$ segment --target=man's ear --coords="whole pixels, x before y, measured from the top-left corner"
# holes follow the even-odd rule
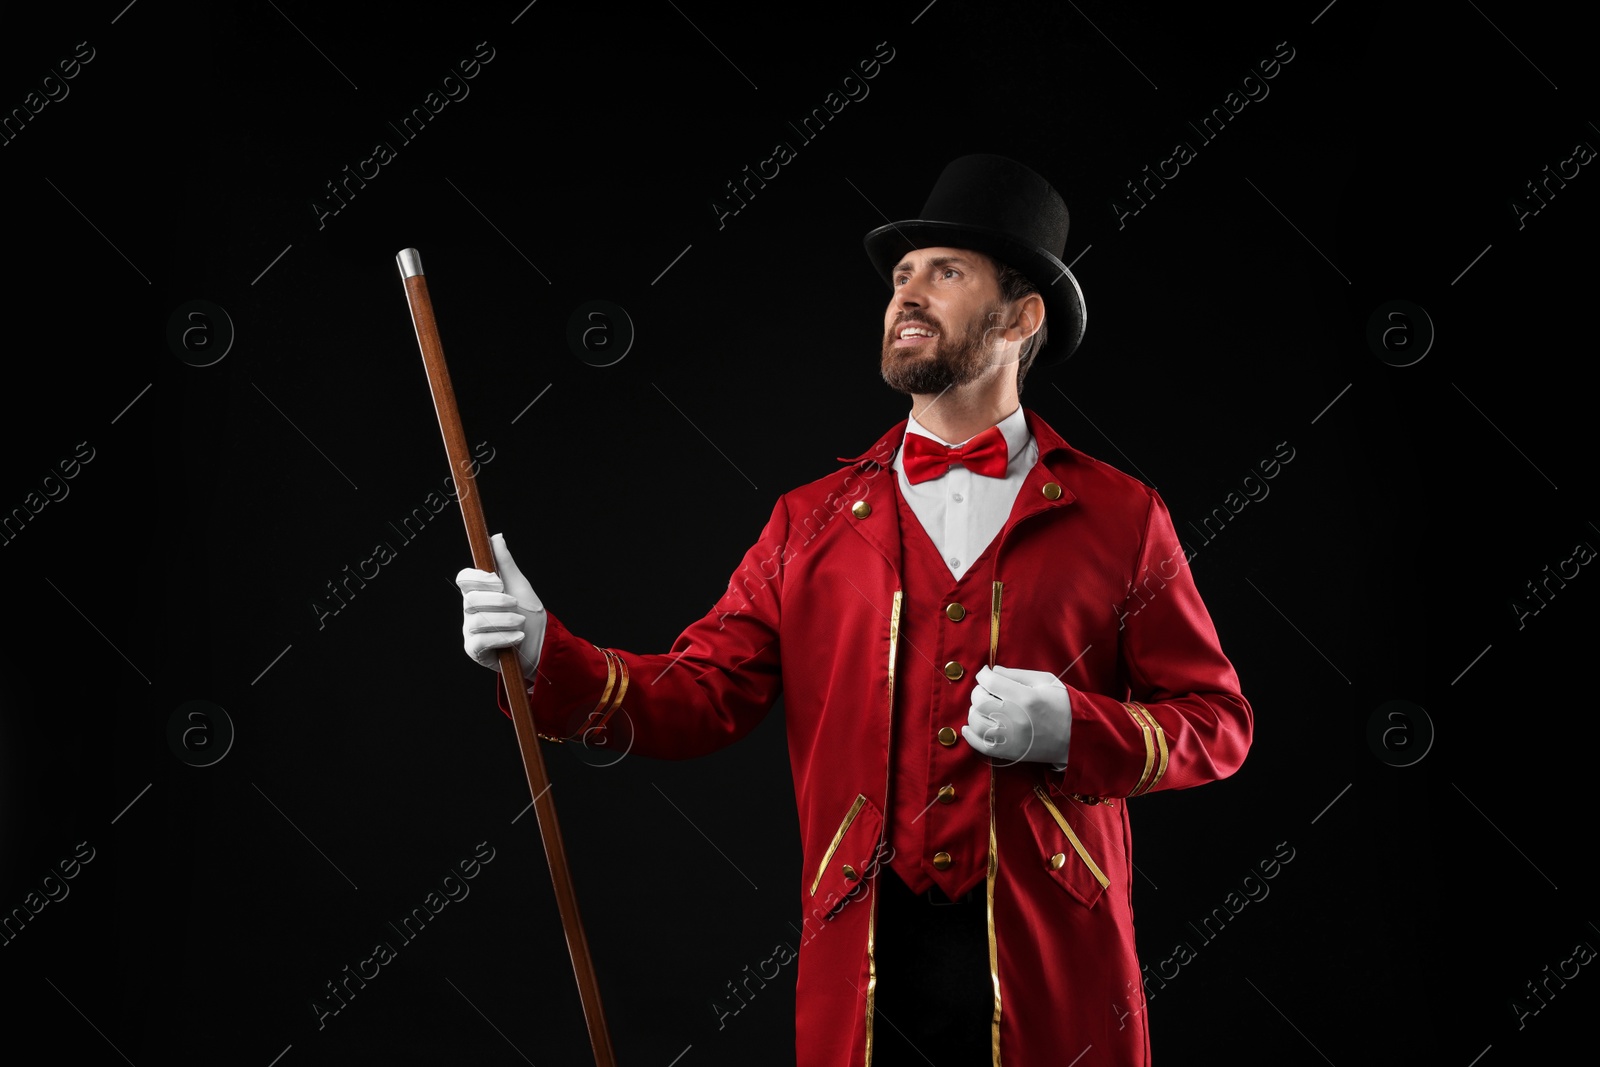
[[[1008,333],[1008,339],[1027,341],[1044,323],[1045,307],[1042,297],[1037,293],[1031,293],[1016,302],[1013,311],[1013,327],[1016,331],[1014,338]]]

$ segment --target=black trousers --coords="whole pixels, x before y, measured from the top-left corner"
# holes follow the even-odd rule
[[[986,891],[982,885],[955,903],[936,888],[925,894],[913,893],[891,868],[881,869],[875,889],[880,894],[875,929],[876,988],[872,1067],[982,1067],[991,1063],[991,1026],[993,991],[989,967]]]

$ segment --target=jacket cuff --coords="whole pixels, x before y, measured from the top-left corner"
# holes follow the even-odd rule
[[[1138,701],[1125,701],[1068,687],[1073,711],[1070,760],[1062,770],[1062,789],[1085,803],[1111,797],[1132,797],[1156,788],[1167,772],[1170,754],[1167,735],[1149,709]]]
[[[571,634],[556,617],[546,611],[546,626],[535,680],[527,685],[529,704],[538,737],[548,741],[562,741],[605,724],[623,703],[630,684],[629,667],[621,653],[594,645]],[[496,704],[507,717],[512,717],[502,675],[496,672]]]
[[[1126,701],[1121,704],[1141,731],[1145,757],[1144,768],[1135,786],[1128,796],[1135,796],[1153,789],[1166,773],[1169,757],[1167,739],[1156,717],[1139,701]]]

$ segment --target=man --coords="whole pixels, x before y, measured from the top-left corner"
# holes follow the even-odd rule
[[[573,635],[541,605],[497,535],[498,573],[462,570],[465,649],[487,667],[499,648],[519,643],[536,725],[554,740],[606,728],[620,708],[634,731],[633,751],[671,759],[704,754],[744,736],[782,693],[804,852],[796,1016],[799,1067],[1121,1065],[1149,1063],[1148,1034],[1132,924],[1131,839],[1125,797],[1219,780],[1239,768],[1249,746],[1253,717],[1194,585],[1167,510],[1153,489],[1073,449],[1019,400],[1021,379],[1050,336],[1055,363],[1069,355],[1083,334],[1084,306],[1077,284],[1062,262],[1069,217],[1058,193],[1029,168],[999,156],[963,156],[944,170],[920,217],[879,228],[865,238],[870,259],[892,286],[880,359],[884,381],[912,398],[912,415],[841,470],[783,495],[717,604],[661,655],[598,647]]]

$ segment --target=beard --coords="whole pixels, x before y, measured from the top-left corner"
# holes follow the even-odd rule
[[[882,344],[881,373],[886,384],[897,391],[907,394],[936,395],[977,380],[993,366],[986,341],[990,322],[995,320],[994,315],[1005,308],[998,301],[970,319],[965,330],[958,336],[952,336],[940,326],[921,316],[909,315],[900,319],[886,333]],[[925,344],[914,350],[894,348],[900,328],[913,323],[925,326],[938,332],[931,346]]]

